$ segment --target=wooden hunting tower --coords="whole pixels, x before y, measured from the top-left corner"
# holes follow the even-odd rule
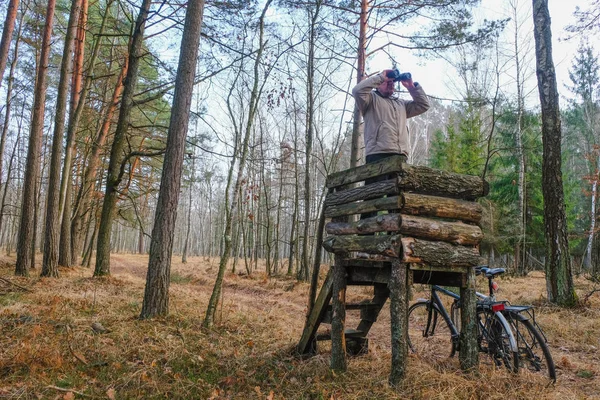
[[[367,335],[385,303],[390,298],[392,353],[391,383],[396,384],[404,374],[408,350],[407,334],[408,288],[413,283],[438,284],[461,287],[461,315],[460,362],[463,369],[472,369],[478,365],[477,330],[475,323],[475,276],[473,267],[480,264],[479,245],[483,235],[478,223],[482,215],[482,207],[473,200],[488,194],[488,184],[478,177],[445,172],[431,168],[406,164],[403,156],[393,156],[377,162],[328,175],[326,186],[328,191],[324,206],[324,218],[330,219],[325,228],[328,235],[321,244],[328,251],[335,254],[335,260],[310,311],[297,350],[301,355],[315,353],[318,340],[332,340],[331,368],[337,370],[346,370],[346,353],[357,354],[367,351],[368,343]],[[373,285],[373,298],[369,303],[346,304],[346,285]],[[345,329],[346,310],[360,309],[361,320],[356,329]],[[325,333],[318,331],[321,324],[331,324]],[[366,181],[364,185],[356,187],[356,183]]]

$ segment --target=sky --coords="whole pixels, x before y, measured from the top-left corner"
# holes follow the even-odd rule
[[[580,42],[580,37],[568,38],[569,34],[565,31],[565,27],[574,21],[573,14],[576,6],[586,9],[593,0],[549,0],[549,9],[551,18],[553,54],[561,103],[572,95],[565,85],[570,83],[569,74],[569,69]],[[454,83],[457,81],[455,71],[442,59],[425,59],[404,50],[398,56],[400,69],[412,72],[414,80],[419,81],[423,86],[428,94],[438,98],[447,99],[461,99]],[[523,36],[529,36],[525,41],[530,40],[530,77],[526,85],[528,96],[526,101],[528,106],[536,107],[538,103],[535,72],[535,58],[533,40],[533,21],[531,15],[531,0],[518,0],[518,7],[523,23],[521,30]],[[482,0],[481,4],[475,12],[477,18],[481,19],[485,18],[489,19],[502,18],[507,15],[506,0]],[[387,68],[386,64],[389,64],[389,58],[383,57],[370,61],[370,68],[375,69],[382,65],[381,69]],[[504,77],[504,90],[509,93],[514,82],[508,71]],[[590,44],[595,48],[596,52],[600,51],[600,40],[597,35],[590,35],[588,39]],[[509,40],[514,28],[509,25],[502,34]]]

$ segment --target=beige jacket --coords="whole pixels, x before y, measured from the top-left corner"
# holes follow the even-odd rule
[[[427,96],[421,86],[417,84],[415,89],[408,90],[413,101],[404,100],[393,97],[385,98],[372,90],[385,81],[381,74],[377,74],[362,81],[353,88],[352,93],[364,118],[365,155],[384,153],[399,153],[408,155],[409,142],[407,124],[407,119],[421,114],[428,110],[430,106]]]

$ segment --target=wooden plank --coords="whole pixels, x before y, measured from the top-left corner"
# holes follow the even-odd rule
[[[329,206],[325,210],[325,218],[333,218],[343,216],[365,213],[400,209],[403,205],[403,196],[391,196],[384,198],[376,199],[346,204]]]
[[[365,333],[361,331],[353,329],[345,329],[344,334],[344,338],[360,338],[365,336]],[[331,332],[326,332],[316,335],[316,340],[321,341],[327,340],[331,340],[332,338]]]
[[[325,229],[328,234],[339,235],[382,232],[398,231],[401,227],[401,214],[385,214],[359,220],[357,221],[346,223],[333,222],[327,223]]]
[[[481,264],[481,258],[477,247],[470,247],[450,244],[445,242],[433,241],[404,237],[401,239],[402,249],[402,262],[424,264],[435,266],[457,266],[472,267]]]
[[[413,191],[417,193],[462,199],[472,200],[486,195],[489,191],[489,184],[480,177],[454,173],[422,166],[417,166],[405,164],[402,168],[399,185],[404,190]]]
[[[446,242],[463,245],[477,245],[482,240],[483,236],[482,230],[478,226],[466,224],[461,222],[444,221],[437,219],[421,217],[412,215],[392,214],[385,214],[352,222],[331,222],[326,225],[326,230],[328,234],[339,235],[397,231],[401,234],[413,237]]]
[[[403,161],[407,158],[399,155],[386,158],[379,161],[331,174],[327,177],[326,184],[326,188],[333,188],[365,180],[366,179],[388,174],[400,172],[402,168]]]
[[[332,295],[332,286],[333,278],[331,269],[330,269],[321,288],[321,289],[313,307],[310,315],[306,322],[305,327],[303,331],[302,336],[296,349],[299,354],[308,354],[313,350],[311,345],[315,337],[315,335],[326,311]]]
[[[326,207],[350,203],[357,201],[379,198],[388,195],[396,195],[400,192],[397,179],[392,179],[350,189],[327,194],[326,198],[324,203]]]
[[[353,251],[358,252],[363,252],[371,254],[381,254],[390,257],[400,257],[400,235],[381,235],[379,236],[328,236],[323,242],[323,247],[331,253],[342,254]]]
[[[410,270],[421,271],[433,271],[446,272],[459,273],[466,274],[472,266],[457,265],[435,265],[412,263],[408,265]]]
[[[427,217],[429,216],[459,220],[466,222],[472,222],[476,223],[480,221],[482,216],[482,208],[479,204],[475,202],[457,199],[452,199],[434,196],[406,192],[402,194],[403,199],[398,203],[402,204],[402,214],[417,215]]]

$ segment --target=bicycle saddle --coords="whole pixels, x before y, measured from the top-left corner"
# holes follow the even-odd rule
[[[485,274],[485,276],[489,278],[492,277],[492,278],[497,275],[503,274],[506,270],[503,268],[481,268],[481,272]]]

